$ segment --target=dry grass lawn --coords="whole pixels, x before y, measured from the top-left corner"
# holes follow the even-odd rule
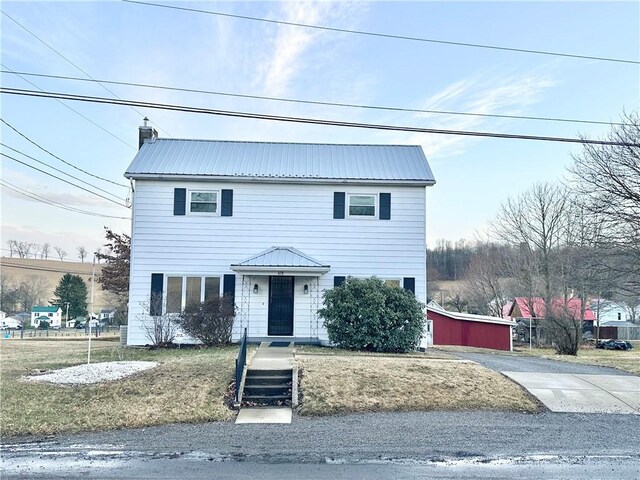
[[[138,427],[177,422],[198,422],[228,420],[234,414],[224,405],[224,394],[234,374],[234,361],[238,347],[211,349],[150,350],[121,348],[114,342],[96,340],[92,342],[92,362],[131,360],[143,360],[160,362],[158,367],[119,381],[91,386],[68,387],[22,381],[20,377],[37,369],[57,369],[86,363],[86,342],[59,339],[50,341],[39,340],[2,340],[0,344],[0,360],[1,434],[3,438],[21,435],[43,435],[131,427]]]
[[[413,357],[353,355],[349,356],[309,356],[297,358],[303,374],[300,387],[303,397],[299,412],[303,415],[322,415],[357,412],[452,410],[484,410],[536,412],[540,410],[539,404],[519,386],[501,375],[475,364],[444,360]]]
[[[385,357],[414,358],[450,359],[455,358],[447,353],[430,348],[423,352],[414,352],[394,354],[386,353],[370,352],[355,350],[351,350],[332,347],[326,347],[315,345],[295,345],[295,351],[297,355],[309,355],[332,356],[370,356]]]
[[[624,351],[589,348],[581,348],[577,356],[563,355],[557,355],[553,349],[531,349],[525,348],[521,349],[520,354],[528,354],[550,359],[574,363],[611,367],[632,373],[636,375],[640,375],[640,345],[635,345],[633,350]]]

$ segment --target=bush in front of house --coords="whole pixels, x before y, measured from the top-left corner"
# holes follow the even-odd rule
[[[317,312],[324,320],[330,341],[339,347],[343,348],[381,352],[406,352],[414,350],[418,346],[425,324],[425,320],[422,303],[418,301],[413,293],[402,288],[388,285],[376,277],[365,279],[349,278],[343,284],[324,293],[324,307]]]
[[[37,328],[41,330],[48,330],[50,326],[50,324],[48,321],[44,320],[40,320],[38,323],[38,327]]]
[[[183,312],[177,317],[176,322],[185,333],[199,340],[205,345],[210,346],[231,344],[232,331],[235,315],[235,307],[232,298],[227,296],[215,296],[202,303],[194,303],[186,306]]]

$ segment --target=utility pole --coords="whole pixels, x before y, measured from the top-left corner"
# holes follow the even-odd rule
[[[94,295],[95,273],[95,264],[96,256],[94,252],[93,259],[92,271],[91,284],[90,304],[89,321],[89,332],[88,347],[87,364],[90,364],[91,348],[91,334],[92,334],[91,330],[93,318],[94,300]]]

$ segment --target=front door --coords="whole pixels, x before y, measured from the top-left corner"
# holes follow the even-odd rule
[[[293,336],[294,302],[294,277],[290,276],[270,276],[269,295],[268,324],[268,335],[273,336]]]

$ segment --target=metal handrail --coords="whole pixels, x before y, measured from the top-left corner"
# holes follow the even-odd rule
[[[247,334],[247,330],[245,327],[243,336],[240,342],[238,356],[236,359],[235,386],[236,384],[235,399],[236,403],[239,403],[240,399],[242,382],[244,370],[246,363],[246,354]]]

